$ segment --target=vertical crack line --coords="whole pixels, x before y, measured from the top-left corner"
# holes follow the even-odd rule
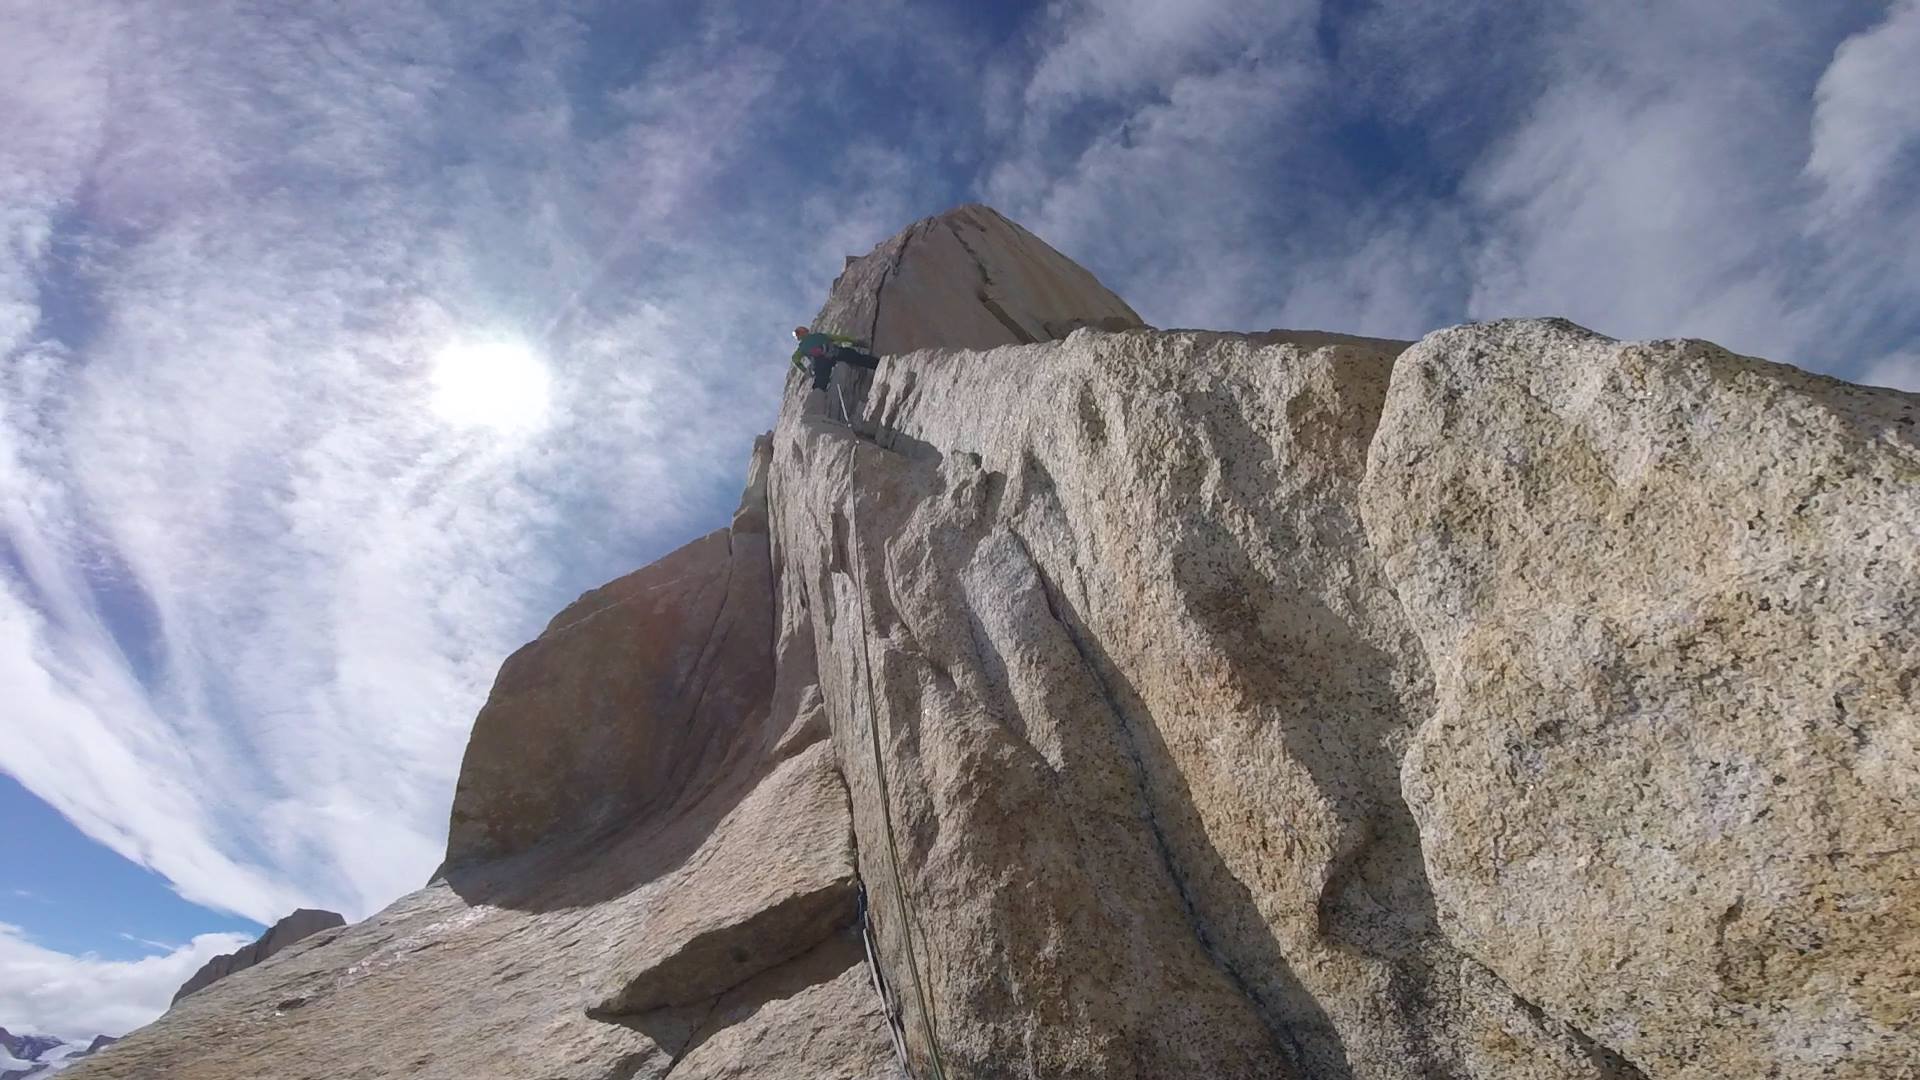
[[[1263,1000],[1212,938],[1175,855],[1171,841],[1159,819],[1153,783],[1140,748],[1136,722],[1118,698],[1075,623],[1066,615],[1055,585],[1038,563],[1024,537],[1012,529],[1008,530],[1038,577],[1049,614],[1061,627],[1123,733],[1124,748],[1133,767],[1147,824],[1158,854],[1180,900],[1190,928],[1205,955],[1247,1001],[1277,1047],[1303,1072],[1310,1060],[1303,1045],[1271,1015]]]
[[[867,339],[868,347],[878,352],[878,330],[882,307],[882,299],[885,288],[904,260],[907,248],[914,238],[916,229],[909,229],[902,237],[899,249],[888,262],[882,272],[874,293],[874,310]]]
[[[920,969],[914,941],[916,934],[893,828],[890,797],[879,730],[878,700],[874,690],[865,595],[869,569],[857,529],[857,443],[849,443],[849,546],[852,550],[850,562],[858,561],[855,596],[868,706],[868,726],[875,770],[876,791],[880,805],[896,905],[900,917],[909,971],[920,1006],[920,1017],[935,1080],[947,1080],[940,1052],[932,1003]]]
[[[1467,962],[1475,965],[1523,1011],[1538,1024],[1550,1030],[1555,1024],[1564,1029],[1567,1035],[1592,1064],[1601,1069],[1606,1080],[1648,1080],[1647,1074],[1621,1052],[1596,1040],[1573,1022],[1560,1018],[1515,991],[1505,978],[1488,966],[1471,957],[1466,957]]]
[[[904,1028],[897,996],[887,981],[879,959],[880,951],[871,915],[871,910],[865,884],[862,880],[859,885],[858,906],[860,932],[871,984],[880,1002],[882,1013],[897,1060],[906,1075],[911,1076],[911,1062],[906,1049]]]
[[[679,1050],[673,1055],[667,1068],[661,1075],[659,1080],[666,1080],[683,1061],[688,1054],[699,1044],[699,1038],[718,1009],[723,992],[712,999],[702,1017],[689,1031]]]
[[[980,278],[980,283],[976,291],[975,298],[991,316],[1021,344],[1035,344],[1041,340],[1030,333],[989,294],[993,281],[984,260],[973,246],[968,243],[958,226],[949,220],[946,224],[950,233],[973,262]]]

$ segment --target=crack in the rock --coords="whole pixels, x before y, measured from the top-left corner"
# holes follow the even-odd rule
[[[667,1068],[661,1075],[660,1080],[666,1080],[685,1059],[688,1054],[700,1041],[698,1037],[704,1030],[717,1010],[722,997],[731,991],[731,989],[722,991],[711,999],[706,1010],[701,1017],[690,1029],[687,1037],[672,1057]]]
[[[866,339],[869,349],[877,350],[879,346],[877,339],[882,307],[883,293],[888,283],[904,260],[905,254],[915,235],[917,230],[909,229],[902,236],[900,245],[881,273],[880,278],[874,289],[874,307],[869,333]]]
[[[981,278],[980,286],[976,291],[975,298],[1020,344],[1035,344],[1041,340],[1030,333],[996,301],[989,294],[989,287],[993,285],[993,280],[977,250],[967,242],[960,229],[949,220],[946,224],[950,233],[972,260]]]
[[[696,670],[700,670],[700,683],[691,708],[686,714],[682,727],[683,733],[694,728],[704,706],[706,698],[718,669],[722,666],[718,657],[718,652],[733,629],[729,617],[731,584],[735,569],[732,551],[732,536],[728,531],[729,553],[725,572],[720,583],[720,596],[714,620],[709,627],[700,652],[696,656]],[[729,623],[725,630],[720,629],[723,622]]]
[[[1476,964],[1496,986],[1509,995],[1516,1005],[1543,1028],[1550,1030],[1555,1027],[1562,1028],[1594,1065],[1605,1071],[1606,1080],[1650,1080],[1647,1075],[1618,1051],[1598,1042],[1573,1023],[1550,1014],[1541,1006],[1519,994],[1492,968],[1469,958],[1469,962]]]
[[[1159,820],[1153,786],[1140,746],[1134,719],[1121,703],[1072,620],[1066,616],[1053,583],[1034,557],[1025,539],[1012,529],[1008,531],[1038,578],[1049,615],[1060,625],[1123,733],[1124,748],[1134,768],[1146,821],[1158,855],[1180,900],[1190,928],[1206,956],[1250,1005],[1273,1041],[1299,1070],[1311,1059],[1297,1038],[1269,1014],[1260,996],[1215,943],[1175,857],[1172,844]]]

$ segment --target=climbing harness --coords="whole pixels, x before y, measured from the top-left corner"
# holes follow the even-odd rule
[[[862,664],[868,704],[868,723],[876,784],[889,865],[909,973],[917,1001],[922,1030],[925,1036],[932,1080],[947,1080],[933,1021],[931,1001],[918,965],[914,929],[894,834],[889,790],[885,771],[871,661],[865,598],[859,595],[867,580],[864,553],[859,542],[858,521],[857,444],[849,443],[849,524],[848,547],[852,555],[848,569],[856,574],[855,581]],[[879,974],[877,934],[868,948],[877,982],[884,983]],[[913,1073],[904,1053],[904,1031],[898,1047],[909,1076]]]

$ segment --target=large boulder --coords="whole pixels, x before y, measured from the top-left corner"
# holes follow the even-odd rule
[[[889,973],[907,985],[905,1034],[915,1061],[958,1075],[1657,1076],[1905,1076],[1915,1072],[1915,709],[1914,571],[1920,550],[1912,397],[1850,386],[1694,343],[1623,346],[1551,321],[1443,331],[1415,347],[1321,334],[1074,333],[1061,341],[905,352],[848,386],[861,413],[850,431],[790,402],[777,429],[774,483],[783,626],[810,625]],[[876,326],[953,321],[982,300],[957,287],[911,297],[941,315],[891,314],[909,297],[849,271],[823,314],[877,310]]]
[[[1890,1078],[1920,1076],[1920,396],[1838,382],[1692,341],[1619,343],[1562,322],[1527,321],[1458,328],[1430,336],[1400,359],[1364,486],[1365,523],[1437,675],[1437,707],[1410,744],[1404,779],[1447,935],[1518,990],[1660,1077]]]

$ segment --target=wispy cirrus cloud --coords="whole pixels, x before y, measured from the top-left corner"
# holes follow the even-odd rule
[[[1920,4],[1912,0],[1895,0],[1882,23],[1849,37],[1837,50],[1817,85],[1807,171],[1823,185],[1823,196],[1839,209],[1855,208],[1886,192],[1888,187],[1910,177],[1920,150],[1920,70],[1912,61],[1920,52]]]
[[[1476,2],[1438,12],[1352,9],[1307,0],[1252,11],[1223,0],[1181,9],[1122,3],[1055,3],[1030,38],[1035,58],[995,100],[1023,102],[1025,119],[1001,122],[1003,156],[984,179],[988,196],[1096,267],[1151,319],[1185,325],[1308,325],[1404,337],[1459,320],[1517,314],[1565,314],[1620,336],[1699,336],[1846,376],[1886,378],[1920,331],[1920,273],[1910,236],[1920,130],[1901,57],[1917,23],[1912,0],[1827,5],[1712,3],[1645,11],[1570,0],[1527,12]]]
[[[748,155],[801,107],[778,93],[796,74],[771,46],[719,11],[630,70],[600,47],[601,22],[636,14],[581,3],[528,19],[517,5],[372,4],[267,14],[84,4],[7,16],[0,52],[22,76],[0,118],[0,182],[8,186],[0,462],[6,506],[0,657],[11,687],[0,766],[113,849],[163,874],[188,898],[267,923],[299,903],[362,915],[418,883],[438,859],[452,783],[470,721],[501,658],[571,597],[716,524],[736,496],[751,436],[771,422],[783,376],[781,338],[839,267],[818,235],[866,246],[910,207],[880,146],[858,152],[877,167],[851,176],[835,158],[771,172]],[[539,423],[503,428],[454,423],[434,406],[436,363],[451,344],[504,342],[532,350],[550,370],[550,402]],[[820,8],[824,30],[858,13]]]

